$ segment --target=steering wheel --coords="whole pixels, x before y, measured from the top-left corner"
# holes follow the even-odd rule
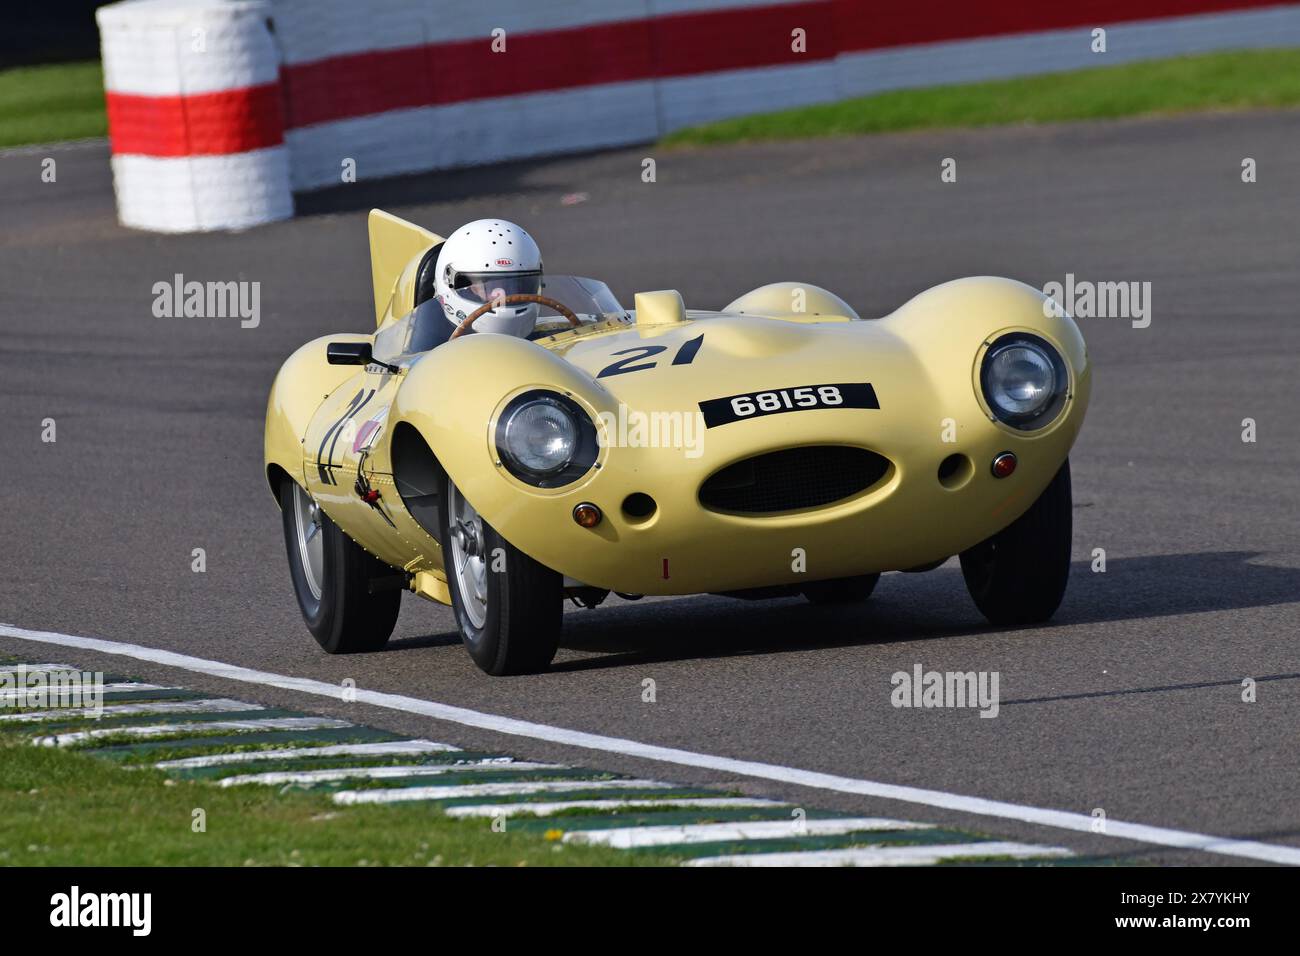
[[[581,325],[581,321],[571,309],[556,300],[546,296],[535,294],[514,294],[494,299],[482,305],[462,321],[452,333],[449,340],[454,339],[472,330],[473,323],[482,315],[501,306],[525,303],[535,303],[549,307],[566,318],[574,329]]]

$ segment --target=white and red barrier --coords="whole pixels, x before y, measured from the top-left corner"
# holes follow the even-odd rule
[[[1300,45],[1300,5],[1262,0],[1076,0],[1066,5],[1033,0],[975,3],[968,0],[443,0],[125,0],[100,9],[110,130],[121,219],[129,225],[174,231],[238,227],[291,215],[291,192],[404,173],[642,142],[693,123],[895,89],[1071,69],[1216,49]],[[1093,53],[1091,30],[1106,28],[1106,54]]]
[[[269,5],[255,0],[137,0],[103,7],[96,12],[101,34],[107,110],[119,217],[125,225],[166,232],[240,228],[292,216],[288,151],[284,143],[278,55],[267,27]]]

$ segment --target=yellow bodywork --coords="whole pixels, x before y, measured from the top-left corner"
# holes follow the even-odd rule
[[[394,485],[391,440],[397,427],[414,427],[468,502],[514,546],[577,582],[626,593],[679,594],[737,590],[924,566],[969,548],[1010,524],[1034,502],[1064,462],[1083,421],[1091,388],[1086,347],[1074,320],[1045,308],[1042,292],[1011,279],[976,277],[951,281],[923,292],[886,317],[863,320],[841,298],[811,286],[784,282],[754,290],[719,312],[687,310],[675,291],[638,294],[635,323],[605,322],[531,341],[484,333],[441,344],[397,372],[326,364],[325,342],[368,338],[351,333],[306,344],[285,363],[272,390],[265,431],[268,475],[298,480],[353,539],[387,563],[410,572],[416,593],[447,602],[439,544],[406,509]],[[817,445],[844,445],[869,449],[891,462],[883,478],[859,494],[827,506],[777,514],[741,515],[708,510],[698,500],[699,485],[722,467],[764,452]],[[592,416],[602,443],[596,466],[571,485],[552,490],[537,489],[513,477],[499,461],[493,437],[500,411],[515,395],[537,388],[565,392]],[[993,419],[981,394],[978,369],[989,342],[1009,331],[1029,331],[1055,345],[1071,375],[1068,396],[1059,416],[1039,431],[1020,432]],[[855,381],[872,383],[880,408],[816,408],[743,420],[701,430],[699,447],[621,447],[619,421],[657,413],[660,421],[698,421],[699,402],[749,393]],[[380,328],[411,310],[415,266],[439,237],[376,210],[370,220],[376,311]],[[575,524],[571,511],[580,501],[597,504],[605,518],[590,531]],[[627,515],[622,503],[635,492],[652,497],[658,507],[648,519]],[[1016,453],[1020,465],[1009,478],[995,479],[989,463],[1004,450]],[[359,473],[382,494],[378,508],[363,502],[354,487]],[[673,357],[703,334],[691,361],[674,365]],[[636,362],[636,371],[598,376],[613,364]],[[962,455],[960,466],[940,477],[940,463]]]

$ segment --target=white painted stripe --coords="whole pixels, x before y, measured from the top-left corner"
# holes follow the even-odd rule
[[[333,796],[334,801],[341,804],[378,803],[382,804],[423,800],[443,800],[465,798],[490,797],[592,790],[643,789],[669,789],[677,785],[658,781],[633,779],[508,782],[466,785],[436,786],[367,790],[341,791]]]
[[[40,746],[63,746],[117,735],[149,737],[217,730],[228,731],[250,731],[337,729],[353,726],[346,721],[325,718],[304,717],[300,718],[269,718],[118,727],[66,733],[33,739],[33,743]]]
[[[56,663],[41,663],[37,664],[13,664],[0,667],[0,675],[13,677],[24,672],[29,674],[39,672],[58,672],[67,671],[81,674],[81,670],[73,665]]]
[[[52,687],[27,688],[22,690],[12,690],[0,692],[0,705],[4,705],[26,701],[35,690],[55,695],[65,688],[74,688],[79,686],[84,689],[93,686],[89,684],[74,685],[59,685]],[[96,689],[106,693],[136,691],[166,691],[171,692],[179,690],[158,685],[134,683],[110,683]]]
[[[290,784],[311,784],[351,779],[395,779],[455,773],[468,773],[488,771],[523,771],[569,769],[565,765],[544,763],[511,762],[507,763],[458,765],[439,764],[320,769],[304,771],[290,771],[240,775],[224,778],[219,781],[221,786],[228,787],[246,784],[281,785]]]
[[[740,866],[763,867],[820,866],[899,866],[935,864],[946,860],[977,859],[988,857],[1008,857],[1016,859],[1055,858],[1073,855],[1067,848],[1038,846],[1023,843],[990,841],[983,843],[855,848],[800,852],[758,853],[700,858],[684,862],[685,866]]]
[[[601,845],[625,849],[643,847],[677,845],[730,841],[756,840],[841,835],[862,831],[884,831],[930,829],[930,825],[880,818],[843,818],[839,819],[740,821],[690,825],[633,827],[593,830],[577,830],[565,833],[563,842]]]
[[[339,156],[354,158],[364,180],[441,168],[459,167],[572,151],[575,139],[588,149],[654,140],[657,136],[655,84],[649,80],[526,94],[371,114],[288,130],[285,137],[289,150],[293,189],[300,191],[339,183]],[[473,136],[445,136],[447,129],[474,129]]]
[[[1089,814],[1043,808],[917,787],[892,784],[684,750],[542,724],[401,695],[358,689],[353,692],[357,702],[495,732],[602,752],[780,782],[785,784],[890,800],[1096,835],[1094,818]],[[315,680],[276,674],[138,645],[56,633],[35,631],[0,624],[0,636],[137,659],[230,680],[258,684],[338,701],[341,691],[337,685]],[[1104,836],[1221,855],[1300,866],[1300,848],[1216,836],[1108,818]]]
[[[639,809],[663,810],[690,809],[762,808],[788,806],[777,801],[758,798],[721,798],[641,799],[597,799],[547,802],[473,805],[450,807],[444,811],[447,816],[460,818],[473,817],[509,817],[522,815],[547,816],[574,809],[608,810]]]
[[[1019,76],[1079,70],[1217,50],[1281,47],[1300,45],[1300,10],[1291,5],[1263,9],[1107,24],[1107,52],[1101,56],[1092,51],[1091,25],[1057,30],[993,36],[842,53],[835,59],[840,97],[856,97],[897,89],[977,82]]]
[[[27,722],[75,718],[79,717],[96,719],[136,715],[178,713],[215,713],[265,710],[263,706],[231,699],[198,699],[181,701],[139,702],[105,705],[100,708],[91,708],[86,706],[8,714],[0,714],[0,721]]]
[[[341,756],[377,756],[443,752],[458,752],[458,747],[424,740],[408,740],[293,748],[204,755],[163,761],[155,764],[157,769],[189,769],[213,767],[259,761],[291,760],[301,758]],[[509,762],[512,758],[489,758],[499,762]]]

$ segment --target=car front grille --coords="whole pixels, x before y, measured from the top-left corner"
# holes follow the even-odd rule
[[[699,500],[708,510],[744,514],[765,514],[821,507],[850,497],[876,484],[887,472],[890,464],[887,459],[869,450],[844,446],[810,446],[767,453],[733,463],[710,476],[700,487]]]

